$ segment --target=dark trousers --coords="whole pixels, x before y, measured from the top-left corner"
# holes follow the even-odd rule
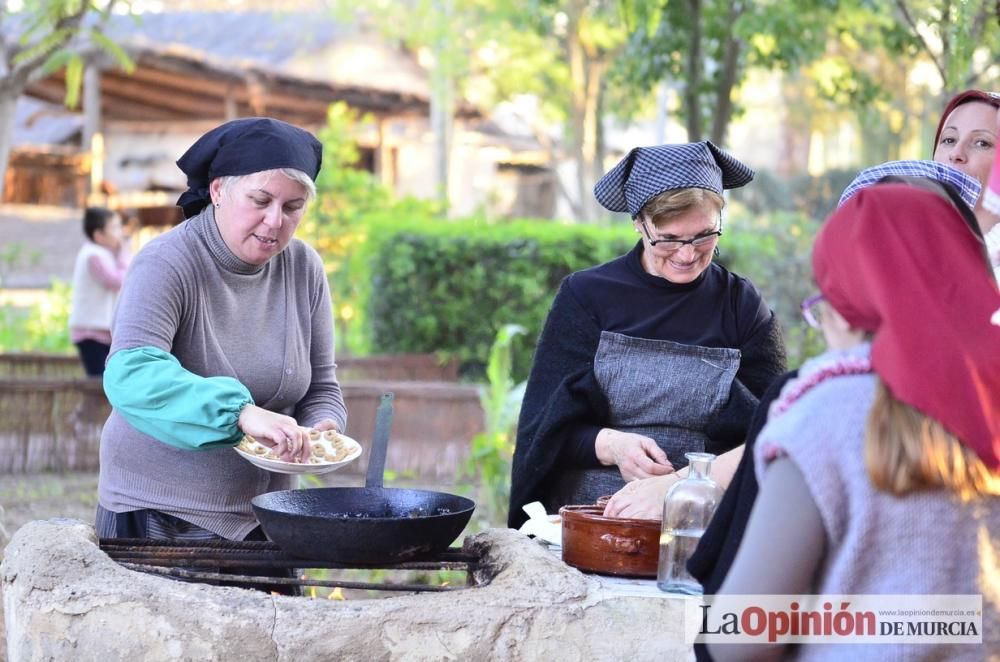
[[[105,368],[105,364],[109,355],[110,345],[105,344],[91,339],[87,339],[75,343],[86,373],[88,377],[98,377],[102,376]]]

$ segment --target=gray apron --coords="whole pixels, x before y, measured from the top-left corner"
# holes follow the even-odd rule
[[[719,413],[728,400],[731,386],[740,364],[741,351],[729,348],[713,348],[632,337],[603,330],[595,359],[594,368],[596,377],[609,403],[611,419],[603,426],[624,432],[638,433],[653,438],[666,453],[676,471],[687,465],[686,452],[704,452],[708,438],[705,432],[708,422]],[[562,504],[593,504],[600,496],[613,494],[626,485],[617,466],[595,468],[570,468],[554,475],[544,504],[549,512],[556,512]]]

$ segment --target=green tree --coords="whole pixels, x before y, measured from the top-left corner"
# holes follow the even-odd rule
[[[834,18],[848,3],[839,3],[834,0],[803,0],[793,3],[770,0],[620,0],[630,33],[629,44],[616,72],[617,78],[628,86],[649,89],[666,80],[680,82],[683,100],[681,111],[690,141],[706,138],[724,145],[729,124],[739,110],[734,103],[734,92],[743,81],[749,66],[790,69],[821,55],[826,44],[829,27]]]
[[[337,338],[339,345],[352,353],[364,354],[368,347],[369,336],[365,328],[363,301],[371,285],[370,274],[365,271],[363,253],[370,232],[379,232],[385,223],[391,223],[394,218],[423,218],[443,215],[443,210],[437,203],[410,198],[396,199],[391,190],[368,172],[357,167],[359,156],[354,134],[367,120],[341,101],[328,108],[327,125],[317,135],[323,145],[324,163],[317,180],[317,197],[298,232],[322,254],[330,282],[338,331]]]
[[[445,121],[437,117],[435,108],[444,108],[449,119],[454,113],[456,98],[466,98],[484,109],[520,94],[537,94],[543,106],[542,121],[531,121],[536,136],[548,152],[554,165],[564,154],[549,137],[545,119],[565,123],[565,153],[575,162],[574,191],[559,188],[578,219],[594,219],[598,213],[589,190],[603,170],[601,123],[603,112],[601,100],[607,75],[628,38],[616,3],[612,0],[533,0],[523,3],[510,3],[499,0],[414,0],[405,3],[389,0],[365,4],[364,11],[373,16],[386,34],[399,39],[414,51],[428,53],[433,98],[432,118],[438,143],[447,142],[447,130],[438,129]],[[400,4],[406,5],[407,21],[399,22]],[[357,5],[350,0],[343,0],[343,5]]]
[[[934,66],[941,79],[943,96],[947,97],[965,89],[996,81],[996,74],[990,77],[1000,51],[1000,5],[994,0],[894,0],[894,15],[898,23],[907,29],[912,37],[908,45],[927,57]]]
[[[651,87],[665,79],[681,82],[683,89],[682,113],[691,139],[706,137],[724,144],[727,126],[738,109],[732,104],[732,93],[741,83],[749,66],[794,71],[802,65],[812,69],[812,81],[819,86],[824,100],[840,108],[858,108],[860,126],[878,126],[874,139],[887,128],[874,117],[907,112],[900,96],[915,93],[904,84],[915,62],[923,58],[937,71],[945,98],[958,90],[988,82],[1000,51],[999,5],[993,0],[895,0],[886,3],[867,0],[800,0],[792,3],[779,0],[622,0],[623,11],[631,36],[618,73],[629,85]]]
[[[117,6],[128,6],[128,2],[116,0],[32,0],[26,3],[24,12],[8,12],[7,0],[0,0],[0,200],[3,196],[4,176],[7,168],[13,135],[16,102],[32,82],[62,69],[66,72],[66,105],[72,107],[77,105],[85,67],[88,59],[101,52],[109,54],[126,69],[131,69],[132,62],[116,43],[110,40],[103,32],[104,25]]]
[[[603,109],[602,98],[605,92],[608,72],[625,46],[627,35],[615,2],[579,0],[568,0],[554,6],[558,11],[541,13],[534,17],[537,26],[544,30],[551,28],[569,71],[569,94],[565,111],[568,118],[567,143],[575,165],[575,180],[578,205],[575,215],[584,221],[598,218],[598,209],[591,193],[592,186],[603,173]]]
[[[861,137],[859,163],[873,163],[902,157],[904,148],[912,154],[914,144],[924,156],[930,156],[930,136],[946,100],[956,92],[971,87],[993,88],[998,81],[995,63],[1000,53],[1000,7],[992,0],[947,0],[943,2],[919,0],[895,0],[891,3],[854,2],[840,5],[828,23],[821,53],[811,58],[800,74],[805,87],[813,88],[809,93],[788,90],[794,96],[808,96],[805,114],[816,115],[816,127],[832,115],[851,114]]]

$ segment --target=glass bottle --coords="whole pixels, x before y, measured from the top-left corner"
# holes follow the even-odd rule
[[[709,476],[711,465],[716,456],[712,454],[691,452],[685,455],[689,462],[688,476],[674,484],[665,496],[658,563],[657,584],[662,591],[695,595],[699,595],[703,592],[700,583],[687,571],[686,564],[693,553],[724,492]]]

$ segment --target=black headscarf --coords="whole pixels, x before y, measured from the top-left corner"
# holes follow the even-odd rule
[[[188,190],[180,196],[176,204],[182,207],[186,219],[197,214],[211,202],[209,184],[218,177],[243,175],[281,168],[292,168],[303,171],[315,181],[322,162],[322,145],[310,132],[273,118],[245,118],[227,122],[206,133],[194,143],[176,163],[187,176]]]

